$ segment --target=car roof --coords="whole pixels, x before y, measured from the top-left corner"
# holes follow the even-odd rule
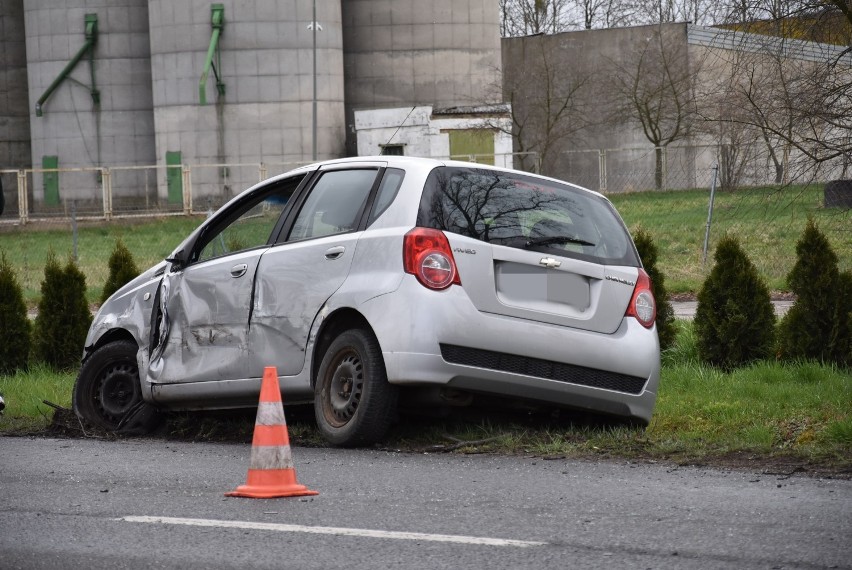
[[[440,159],[411,156],[387,155],[374,155],[368,156],[345,157],[325,160],[308,164],[270,178],[261,182],[261,184],[291,176],[299,172],[308,172],[340,165],[373,164],[384,164],[388,167],[416,170],[430,170],[440,166],[465,168],[472,168],[517,174],[568,185],[577,189],[599,196],[606,200],[609,200],[600,193],[565,180],[545,176],[538,174],[505,167],[494,166],[487,164],[445,159]]]
[[[598,192],[578,185],[569,181],[506,167],[493,166],[488,164],[446,159],[440,159],[410,156],[388,155],[375,155],[373,156],[361,156],[327,160],[312,164],[312,168],[321,168],[329,165],[376,162],[386,163],[388,167],[411,168],[421,169],[425,167],[430,169],[441,166],[464,168],[472,168],[517,174],[561,183],[608,199]]]

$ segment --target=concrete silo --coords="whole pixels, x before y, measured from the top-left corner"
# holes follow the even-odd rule
[[[29,111],[27,103],[27,66],[25,44],[23,0],[0,0],[0,61],[4,62],[0,70],[0,109],[4,109],[0,118],[0,170],[11,170],[31,166]],[[17,212],[17,176],[14,172],[0,173],[0,184],[2,191],[0,198],[0,208],[3,218],[14,218]]]
[[[32,160],[36,168],[84,168],[151,164],[154,159],[154,128],[151,92],[147,7],[145,0],[24,0],[29,91]],[[93,171],[35,174],[32,186],[34,201],[30,208],[36,212],[67,211],[71,201],[80,212],[99,213],[103,207],[102,181],[100,173]],[[140,199],[146,173],[128,170],[111,180],[115,196],[135,201]]]
[[[354,155],[354,112],[366,109],[397,108],[420,106],[441,108],[501,103],[500,66],[501,51],[498,2],[491,0],[343,0],[343,15],[346,85],[347,131],[347,150]]]
[[[150,0],[149,5],[157,159],[160,164],[193,164],[191,178],[194,210],[214,206],[259,179],[257,166],[239,167],[234,164],[265,163],[270,175],[312,159],[314,78],[317,86],[317,159],[342,156],[344,151],[343,63],[340,0],[316,0],[316,18],[319,23],[314,51],[313,3],[302,0],[224,0],[219,2]],[[167,189],[171,200],[175,196],[177,183],[173,180]],[[312,63],[316,55],[316,76]]]

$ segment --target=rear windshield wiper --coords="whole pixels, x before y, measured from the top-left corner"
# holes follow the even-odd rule
[[[525,246],[527,248],[536,246],[557,244],[560,243],[571,243],[589,246],[595,246],[596,244],[575,236],[550,236],[548,237],[534,238],[526,241]]]

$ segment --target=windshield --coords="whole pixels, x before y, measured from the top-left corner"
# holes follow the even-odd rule
[[[597,195],[572,186],[521,174],[473,168],[441,167],[432,171],[426,183],[416,225],[455,233],[498,245],[545,252],[604,264],[641,266],[627,230],[609,201]]]

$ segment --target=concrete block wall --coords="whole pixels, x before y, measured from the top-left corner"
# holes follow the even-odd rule
[[[39,168],[45,155],[58,156],[59,168],[135,165],[146,165],[154,162],[154,128],[151,86],[147,9],[146,0],[24,0],[27,57],[29,74],[29,109],[32,161]],[[92,83],[89,60],[86,56],[44,104],[42,117],[35,116],[35,104],[85,42],[85,14],[98,14],[98,34],[94,52],[96,87],[100,93],[100,104],[96,106],[88,88]],[[95,172],[60,177],[60,199],[84,202],[99,202],[102,196],[99,179]],[[118,195],[135,193],[138,186],[136,175],[128,172],[114,180],[113,190]],[[43,193],[40,174],[33,178],[33,191],[37,203]]]
[[[523,129],[524,148],[535,151],[545,146],[535,142],[547,140],[542,110],[546,108],[546,97],[557,100],[568,95],[579,83],[584,85],[573,95],[580,120],[587,120],[589,124],[567,136],[551,135],[549,156],[542,166],[545,174],[599,188],[598,157],[595,153],[575,153],[591,149],[638,149],[634,152],[613,153],[608,164],[611,171],[650,172],[653,178],[654,156],[652,149],[639,124],[620,108],[613,79],[619,67],[630,68],[655,34],[662,33],[668,45],[685,49],[687,23],[673,23],[665,25],[582,31],[502,39],[502,50],[504,97],[512,102],[516,120]],[[548,82],[541,80],[546,72],[545,62],[552,77]],[[689,144],[691,139],[683,139],[682,144]]]

